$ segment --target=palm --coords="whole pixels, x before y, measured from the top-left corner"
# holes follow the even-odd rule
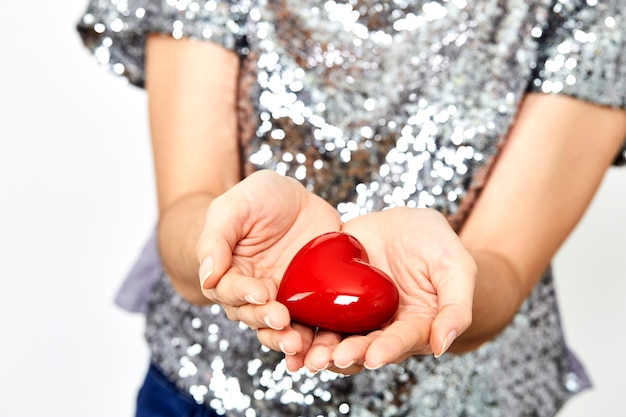
[[[213,201],[207,213],[207,220],[198,246],[199,258],[210,256],[215,259],[214,273],[203,284],[205,296],[211,301],[221,304],[231,319],[242,321],[254,328],[264,327],[262,321],[271,318],[279,329],[289,324],[289,315],[285,308],[274,301],[280,280],[289,263],[299,249],[316,236],[331,231],[339,231],[341,223],[337,211],[322,199],[310,193],[298,181],[267,171],[262,171],[251,175],[227,192]]]
[[[414,213],[392,213],[378,213],[362,216],[345,224],[342,230],[357,237],[367,250],[370,263],[388,274],[395,283],[399,293],[399,307],[391,325],[408,329],[417,336],[413,348],[404,354],[430,353],[429,339],[431,327],[438,311],[438,301],[436,287],[430,279],[430,262],[427,251],[420,247],[419,236],[423,234],[423,226],[404,215]],[[432,239],[428,239],[429,251],[434,245]]]
[[[343,339],[337,334],[319,333],[313,341],[305,359],[307,366],[319,369],[320,364],[331,362],[343,373],[352,373],[360,370],[362,366],[377,367],[386,363],[398,362],[411,355],[420,354],[441,353],[447,346],[452,330],[459,334],[467,328],[471,319],[471,303],[475,273],[475,264],[441,214],[428,210],[399,208],[361,216],[344,224],[342,230],[355,236],[367,250],[372,265],[388,273],[397,286],[400,296],[398,311],[393,319],[384,329],[376,330],[366,335],[351,336]]]
[[[271,281],[277,286],[289,263],[299,249],[316,236],[331,231],[339,231],[341,223],[337,211],[322,199],[306,191],[304,187],[292,180],[285,178],[271,178],[270,182],[255,181],[251,183],[247,195],[254,207],[243,230],[244,234],[233,249],[232,267],[229,272]],[[269,194],[272,198],[268,199]]]

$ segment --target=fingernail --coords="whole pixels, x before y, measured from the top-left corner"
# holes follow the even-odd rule
[[[272,324],[269,318],[269,316],[265,316],[264,315],[263,320],[268,327],[274,330],[281,330],[285,327],[279,327]]]
[[[346,369],[353,365],[355,362],[354,360],[344,365],[337,364],[335,361],[335,366],[338,368],[342,369]]]
[[[449,348],[457,336],[457,332],[453,329],[444,339],[443,346],[441,352],[438,354],[434,354],[435,358],[438,358],[442,356]]]
[[[280,349],[285,355],[292,356],[296,354],[296,352],[287,352],[284,347],[283,342],[279,342],[278,345]]]
[[[319,372],[328,369],[331,364],[331,362],[329,362],[324,365],[325,366],[320,367],[314,366],[316,365],[311,364],[311,366],[315,372]]]
[[[371,366],[366,363],[365,362],[364,366],[366,369],[371,370],[375,370],[380,368],[384,365],[385,365],[384,363],[380,363],[376,365],[372,366]]]
[[[199,270],[199,275],[201,283],[202,288],[206,289],[205,284],[207,280],[213,272],[214,266],[214,260],[210,257],[206,257],[201,263]]]
[[[256,305],[261,305],[265,304],[265,302],[261,302],[256,299],[251,295],[249,294],[244,297],[244,298],[248,303]]]
[[[300,374],[300,372],[302,368],[297,368],[291,369],[288,364],[286,369],[289,374],[294,376]]]

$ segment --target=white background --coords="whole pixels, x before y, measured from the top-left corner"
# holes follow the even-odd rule
[[[0,417],[66,417],[131,416],[136,391],[149,359],[142,338],[142,317],[126,313],[113,306],[114,294],[155,223],[154,194],[144,92],[101,70],[82,46],[74,28],[86,2],[81,0],[37,1],[3,3],[0,30],[0,264],[2,272],[0,295]],[[626,417],[623,382],[626,373],[624,320],[626,316],[626,169],[612,169],[586,217],[560,253],[555,264],[566,333],[571,345],[587,366],[596,388],[573,399],[562,412],[561,417]]]

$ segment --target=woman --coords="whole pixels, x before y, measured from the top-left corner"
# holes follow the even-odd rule
[[[549,265],[551,258],[579,220],[611,163],[624,158],[626,83],[621,55],[625,41],[624,2],[508,1],[451,2],[219,1],[118,2],[93,0],[78,27],[86,43],[107,66],[147,89],[160,213],[157,237],[162,273],[155,278],[131,276],[129,287],[147,281],[147,290],[124,296],[148,296],[146,334],[152,357],[151,368],[139,396],[137,415],[226,414],[236,416],[501,416],[554,416],[565,400],[589,385],[584,372],[564,343]],[[285,307],[274,299],[283,271],[300,246],[321,233],[338,230],[348,232],[363,242],[373,265],[389,273],[400,291],[400,308],[389,326],[363,335],[345,336],[292,323]],[[149,253],[139,261],[152,265]]]

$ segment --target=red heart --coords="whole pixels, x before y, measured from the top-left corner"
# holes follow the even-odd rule
[[[285,272],[278,291],[277,300],[287,306],[293,321],[314,327],[341,333],[360,333],[380,328],[393,317],[398,307],[399,295],[395,284],[384,272],[368,264],[369,260],[364,247],[355,237],[343,232],[330,232],[317,237],[305,245],[295,256]]]

